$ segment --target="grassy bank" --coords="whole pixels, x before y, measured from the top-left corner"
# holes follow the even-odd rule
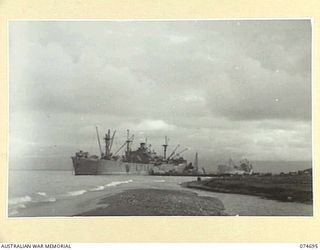
[[[179,191],[156,189],[136,189],[132,190],[128,190],[118,194],[101,199],[96,208],[90,211],[77,215],[80,216],[185,216],[226,215],[223,213],[224,207],[221,201],[215,198],[207,197],[199,197],[196,193],[185,191]]]
[[[310,204],[312,204],[313,197],[312,192],[312,175],[274,175],[272,176],[233,176],[214,178],[201,181],[188,182],[183,184],[185,187],[225,193],[232,193],[259,196],[265,198],[289,202],[300,202]]]

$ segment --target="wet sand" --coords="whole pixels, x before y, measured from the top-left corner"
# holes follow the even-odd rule
[[[199,196],[195,193],[187,191],[166,190],[160,189],[134,189],[102,198],[97,204],[97,207],[89,211],[75,215],[78,216],[153,216],[215,216],[226,215],[224,212],[224,205],[220,200],[212,197],[203,197]]]

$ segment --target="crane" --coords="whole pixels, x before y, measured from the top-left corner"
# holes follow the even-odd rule
[[[114,155],[116,156],[120,151],[127,143],[127,141],[123,144],[122,144],[120,148],[116,151]],[[129,139],[129,141],[132,141],[134,139],[134,135],[132,135]]]
[[[96,127],[96,131],[98,142],[99,147],[100,151],[100,154],[102,158],[103,156],[103,152],[102,151],[100,139],[97,125]]]
[[[189,149],[187,148],[184,149],[179,152],[175,154],[178,156],[181,156],[179,155],[186,151]]]
[[[110,146],[109,149],[110,153],[111,151],[114,139],[116,132],[116,130],[114,130],[111,140]]]
[[[179,144],[178,144],[175,149],[174,149],[170,155],[167,159],[167,160],[171,160],[169,159],[174,155],[176,151],[180,146]]]

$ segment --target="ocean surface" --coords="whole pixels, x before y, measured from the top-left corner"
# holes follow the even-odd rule
[[[144,188],[155,188],[175,190],[188,190],[202,196],[216,197],[224,203],[226,213],[230,215],[251,216],[266,216],[270,215],[281,216],[312,216],[313,210],[312,205],[298,203],[282,202],[264,199],[253,196],[217,193],[199,190],[182,188],[179,184],[188,181],[195,180],[195,177],[152,176],[111,175],[97,176],[74,176],[72,171],[36,170],[9,170],[8,199],[8,217],[27,217],[72,216],[96,208],[98,199],[129,189]]]
[[[30,169],[53,170],[72,170],[72,165],[70,157],[66,156],[62,157],[25,157],[21,159],[10,159],[10,169],[22,169],[26,170]],[[312,167],[312,161],[249,161],[252,163],[254,171],[264,173],[270,172],[276,174],[283,172],[297,171],[307,169]],[[219,164],[228,164],[228,158],[224,161],[219,161],[214,159],[204,158],[199,158],[199,166],[205,170],[210,173],[216,172],[217,168]],[[235,164],[239,164],[239,160],[233,159]]]

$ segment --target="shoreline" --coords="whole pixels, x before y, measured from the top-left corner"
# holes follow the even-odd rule
[[[277,176],[234,176],[217,178],[213,178],[206,180],[194,181],[182,183],[181,186],[188,188],[214,192],[256,196],[263,198],[285,202],[296,202],[311,205],[313,204],[312,184],[312,175],[296,176],[283,176],[279,175]]]
[[[224,213],[224,205],[219,199],[211,197],[206,197],[198,196],[196,193],[188,191],[169,190],[161,189],[136,189],[126,190],[120,193],[109,196],[103,196],[99,201],[94,209],[73,216],[219,216],[228,215]]]
[[[73,188],[58,190],[57,195],[48,193],[46,199],[53,197],[57,199],[53,202],[25,202],[25,206],[18,208],[18,213],[9,217],[14,217],[89,216],[203,216],[210,215],[215,216],[222,215],[267,216],[271,215],[278,216],[313,216],[313,206],[302,202],[283,202],[273,199],[261,199],[261,196],[250,193],[245,194],[230,190],[230,183],[235,188],[238,181],[245,184],[275,187],[285,186],[306,191],[311,188],[310,177],[302,176],[268,176],[263,177],[249,176],[242,176],[211,178],[202,178],[200,182],[194,177],[156,177],[130,176],[130,180],[123,176],[108,176],[101,178],[91,178],[81,177],[81,184],[78,178],[70,177],[70,182],[74,184]],[[216,190],[220,192],[213,192],[212,188],[202,184],[210,181],[215,184],[222,181],[225,186],[229,185],[229,190]],[[198,187],[194,189],[187,188],[184,183],[193,183]],[[70,190],[77,194],[70,196]],[[286,183],[290,178],[290,184]],[[83,191],[87,191],[80,193],[75,191]]]

